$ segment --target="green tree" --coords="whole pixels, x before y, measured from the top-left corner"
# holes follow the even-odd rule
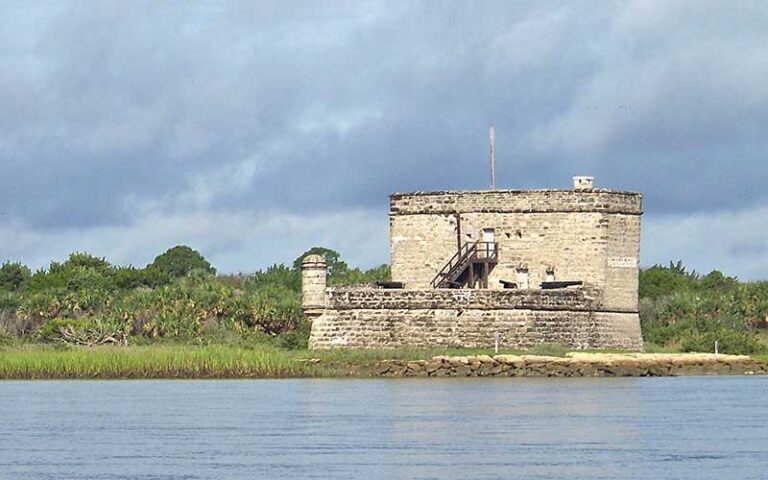
[[[323,247],[314,247],[305,252],[293,262],[293,268],[296,273],[300,272],[302,261],[309,255],[314,254],[322,256],[326,261],[328,268],[328,276],[327,280],[329,285],[343,285],[363,283],[375,283],[379,281],[388,281],[391,277],[390,267],[387,265],[382,265],[365,271],[358,268],[350,268],[348,264],[342,260],[340,255],[337,251]]]
[[[330,275],[343,275],[349,268],[347,263],[341,260],[340,255],[337,251],[323,247],[314,247],[305,252],[293,262],[293,268],[298,271],[300,271],[302,262],[308,255],[316,254],[322,256],[326,261],[328,269]]]
[[[717,270],[714,270],[700,279],[700,287],[705,290],[720,292],[725,292],[737,288],[739,284],[737,279],[734,277],[730,277]]]
[[[329,277],[328,281],[330,285],[372,284],[381,281],[388,281],[391,277],[391,273],[389,265],[383,265],[364,271],[358,268],[347,269],[339,273],[332,273]]]
[[[97,257],[84,252],[75,252],[70,255],[66,261],[61,264],[53,263],[52,262],[50,270],[52,273],[59,269],[64,270],[73,270],[79,268],[81,268],[95,271],[103,275],[107,275],[111,274],[114,268],[111,263],[102,257]]]
[[[175,277],[169,273],[157,267],[151,265],[141,270],[142,278],[142,284],[153,289],[171,283]]]
[[[281,285],[296,292],[300,292],[301,288],[301,277],[298,270],[289,268],[282,264],[274,264],[264,271],[260,270],[255,272],[251,278],[251,284],[256,288],[260,288],[272,285]]]
[[[171,275],[175,277],[183,277],[193,270],[200,270],[210,274],[215,274],[216,270],[199,252],[187,246],[181,245],[172,248],[155,258],[153,262],[147,267],[147,270],[153,268]]]
[[[639,298],[657,298],[679,292],[689,291],[696,287],[698,275],[694,272],[687,272],[681,261],[676,263],[670,262],[669,268],[657,265],[640,271],[639,280]]]
[[[127,290],[133,289],[148,284],[145,280],[144,270],[137,269],[131,266],[124,267],[116,267],[113,274],[113,280],[115,285],[118,289]]]
[[[7,262],[0,266],[0,289],[10,291],[15,291],[19,290],[23,283],[31,277],[31,272],[28,267],[18,262],[15,263]]]
[[[105,259],[81,252],[76,252],[69,255],[67,260],[61,263],[57,262],[51,262],[48,270],[40,270],[34,273],[29,280],[24,283],[23,290],[29,292],[37,292],[57,290],[68,290],[72,291],[93,289],[108,290],[113,290],[115,286],[113,277],[116,269]]]

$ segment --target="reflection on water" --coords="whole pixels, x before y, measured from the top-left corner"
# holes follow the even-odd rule
[[[387,478],[441,479],[654,478],[765,478],[768,465],[768,409],[763,397],[768,388],[768,377],[689,377],[683,378],[591,379],[270,380],[244,381],[0,382],[0,479],[106,479]]]

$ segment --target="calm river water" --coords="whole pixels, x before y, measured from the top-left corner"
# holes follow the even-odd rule
[[[582,379],[316,380],[180,381],[62,381],[0,382],[0,479],[255,479],[260,478],[391,479],[765,479],[768,475],[768,377],[688,377],[682,378]]]

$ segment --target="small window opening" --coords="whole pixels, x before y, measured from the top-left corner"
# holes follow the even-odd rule
[[[546,271],[546,281],[549,282],[554,282],[555,280],[555,271],[554,267],[548,267]]]
[[[529,289],[529,277],[527,268],[517,268],[517,284],[519,289]]]

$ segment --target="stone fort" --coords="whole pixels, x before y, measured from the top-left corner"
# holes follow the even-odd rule
[[[570,348],[616,348],[643,349],[638,312],[638,267],[642,205],[642,194],[594,188],[592,177],[574,177],[573,189],[501,190],[397,193],[390,196],[390,248],[392,281],[374,285],[326,287],[326,262],[318,254],[305,257],[302,267],[303,309],[312,321],[310,348],[425,346],[489,347],[498,340],[503,347],[525,348],[544,343],[560,344]]]

